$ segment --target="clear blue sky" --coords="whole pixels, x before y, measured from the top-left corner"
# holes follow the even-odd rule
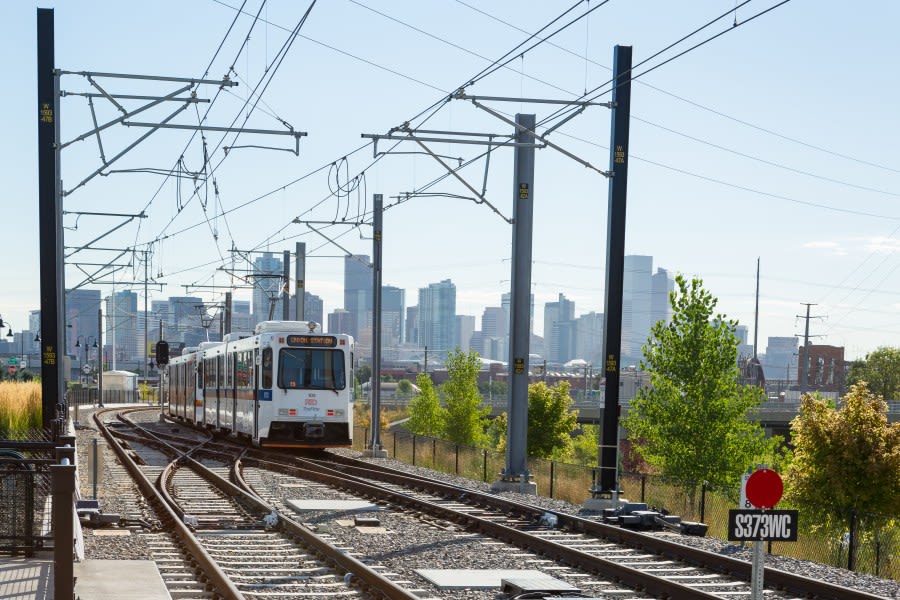
[[[335,0],[317,3],[282,61],[277,53],[309,5],[302,2],[248,0],[228,37],[238,0],[175,2],[42,2],[55,10],[56,64],[62,70],[188,77],[221,77],[230,70],[240,85],[218,95],[206,119],[210,126],[240,124],[259,129],[283,129],[280,119],[309,134],[300,142],[300,155],[258,148],[235,149],[226,158],[221,145],[291,145],[286,138],[243,135],[237,143],[211,132],[206,139],[213,175],[205,185],[146,171],[173,169],[183,154],[184,170],[202,168],[202,140],[185,131],[158,131],[109,168],[145,171],[97,177],[64,198],[66,212],[148,213],[94,244],[117,249],[154,242],[149,273],[166,287],[151,289],[150,301],[186,293],[220,301],[223,290],[202,291],[182,285],[230,285],[231,248],[280,251],[307,243],[307,290],[324,297],[326,313],[342,306],[342,250],[292,219],[355,221],[377,192],[392,206],[396,196],[425,188],[432,193],[470,195],[461,184],[442,176],[442,166],[408,142],[377,162],[362,133],[383,133],[409,120],[426,129],[508,134],[512,128],[463,100],[440,103],[427,123],[417,116],[525,41],[509,63],[466,89],[472,95],[573,99],[608,82],[614,45],[632,45],[636,65],[736,6],[735,0],[572,2]],[[794,0],[745,23],[778,2],[753,0],[729,16],[639,67],[633,89],[626,253],[653,255],[655,266],[702,278],[726,315],[753,329],[756,259],[762,260],[759,334],[762,351],[767,337],[803,333],[803,303],[815,303],[810,330],[815,342],[846,346],[848,359],[896,342],[900,331],[900,222],[898,77],[900,3]],[[416,289],[449,277],[457,286],[457,312],[480,317],[484,306],[496,306],[509,286],[511,227],[486,205],[447,196],[422,196],[391,207],[384,216],[384,283],[407,289],[407,305],[416,304]],[[39,308],[36,121],[36,6],[30,2],[6,2],[0,8],[5,31],[0,42],[4,62],[2,191],[0,249],[5,259],[0,315],[18,330],[27,326],[27,311]],[[548,147],[536,153],[533,292],[539,333],[544,303],[563,293],[576,303],[576,314],[603,310],[607,180]],[[601,169],[608,168],[609,110],[595,106],[554,132],[550,140]],[[492,152],[485,197],[505,217],[512,216],[512,150]],[[68,191],[101,166],[98,144],[90,137],[63,150],[63,187]],[[68,215],[65,245],[82,246],[120,223],[121,218]],[[64,97],[60,114],[64,142],[91,130],[91,115],[84,97]],[[350,252],[371,254],[371,227],[318,227]],[[162,95],[175,90],[170,83],[97,79],[109,93]],[[117,126],[104,132],[103,149],[109,159],[148,130]],[[535,113],[539,122],[554,113],[548,104],[490,103],[502,114]],[[535,48],[527,39],[573,6],[546,34],[591,9],[591,14]],[[435,154],[471,159],[481,147],[432,143]],[[243,103],[273,62],[271,82],[252,112]],[[118,288],[143,278],[143,264],[134,262],[117,273]],[[478,190],[485,182],[483,158],[460,173]],[[174,117],[173,123],[195,124],[210,104],[199,104]],[[177,107],[168,102],[133,119],[159,122]],[[67,92],[89,91],[85,77],[67,75],[61,82]],[[109,261],[115,254],[85,251],[72,258],[88,264]],[[365,180],[348,194],[332,194],[364,170]],[[720,32],[725,34],[649,72],[640,74]],[[100,122],[119,116],[108,103],[95,103]],[[67,286],[79,284],[85,277],[74,265],[67,267]],[[197,96],[213,100],[217,88],[203,86]],[[260,18],[241,49],[256,13]]]

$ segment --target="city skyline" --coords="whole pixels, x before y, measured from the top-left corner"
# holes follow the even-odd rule
[[[563,293],[581,314],[604,311],[605,255],[609,111],[593,104],[576,116],[565,107],[530,100],[606,101],[614,45],[631,45],[634,54],[626,254],[651,256],[672,275],[699,276],[727,317],[754,327],[757,258],[760,265],[759,340],[803,333],[806,304],[813,304],[810,331],[816,342],[845,347],[848,360],[893,343],[899,333],[900,255],[896,152],[900,123],[892,101],[898,86],[891,58],[900,52],[900,41],[889,26],[900,17],[900,4],[877,3],[878,19],[831,2],[815,3],[816,28],[808,27],[809,3],[756,0],[739,6],[725,1],[570,3],[501,0],[483,8],[460,2],[420,3],[398,0],[376,8],[351,0],[315,4],[296,37],[289,36],[308,6],[275,0],[241,15],[225,2],[157,3],[155,10],[111,11],[100,3],[46,1],[41,6],[55,8],[56,64],[62,70],[60,119],[67,288],[90,288],[100,279],[103,298],[123,290],[136,292],[143,311],[143,278],[148,274],[149,304],[174,296],[197,296],[206,304],[222,304],[224,287],[245,284],[258,252],[279,258],[301,241],[308,249],[304,288],[322,298],[328,313],[343,304],[343,263],[347,255],[372,255],[372,194],[384,195],[383,280],[412,298],[423,285],[450,278],[457,289],[457,313],[478,317],[509,291],[513,149],[501,146],[516,114],[534,114],[548,143],[535,152],[533,291],[536,306],[533,330],[543,331],[543,306]],[[9,151],[2,166],[5,183],[0,251],[11,260],[0,296],[0,317],[22,331],[38,301],[35,2],[5,3],[0,11],[10,28],[0,47],[11,58],[3,104]],[[221,79],[226,76],[237,87],[195,86],[197,104],[162,103],[94,135],[93,124],[118,120],[122,111],[98,96],[90,107],[84,94],[99,93],[82,72]],[[164,96],[182,84],[94,77],[109,94]],[[127,152],[134,141],[183,106],[170,125],[252,128],[273,135],[161,129]],[[842,72],[877,84],[853,87],[851,104],[836,81]],[[492,146],[450,142],[451,133],[474,132]],[[422,144],[369,136],[407,135],[419,129]],[[249,291],[235,290],[235,300],[252,301]],[[124,250],[124,254],[84,248],[91,245]],[[128,111],[141,103],[119,99]]]
[[[383,360],[410,359],[430,350],[432,361],[440,362],[453,347],[478,351],[482,358],[508,362],[509,294],[501,295],[500,306],[485,306],[478,328],[475,315],[458,314],[455,309],[456,286],[448,279],[418,288],[418,304],[406,307],[404,290],[388,285],[382,285]],[[75,339],[87,345],[98,337],[78,334],[82,331],[97,331],[97,306],[105,305],[105,354],[114,366],[116,362],[144,364],[144,320],[153,321],[153,327],[149,328],[147,354],[152,355],[152,344],[160,338],[155,327],[157,320],[172,348],[198,345],[205,340],[219,340],[225,324],[224,306],[214,307],[212,314],[198,297],[171,297],[164,301],[154,301],[148,315],[138,308],[138,295],[126,290],[102,299],[99,290],[80,290],[70,293],[67,306],[68,354],[78,357]],[[671,273],[655,264],[652,256],[626,255],[623,293],[622,366],[637,366],[641,360],[640,350],[654,322],[672,318],[667,296],[676,287]],[[532,329],[530,353],[536,360],[553,365],[581,361],[592,366],[602,364],[604,315],[595,311],[576,311],[576,305],[561,292],[555,301],[545,303],[543,337]],[[350,287],[344,294],[345,300],[358,304],[354,320],[344,307],[333,308],[326,316],[321,299],[306,291],[307,318],[320,322],[327,333],[351,333],[359,343],[358,355],[365,360],[370,356],[372,314],[370,264],[368,255],[355,255],[344,259],[344,280]],[[794,336],[771,336],[761,342],[757,351],[769,379],[793,380],[801,362],[802,340]],[[269,292],[261,293],[254,289],[255,302],[233,300],[231,316],[232,331],[251,331],[258,322],[268,319],[268,311],[276,309],[274,319],[282,318],[282,299],[279,293],[277,306],[269,300],[280,286],[276,277],[262,277]],[[821,349],[811,359],[831,361],[816,367],[819,375],[827,372],[833,381],[837,363],[844,364],[844,348],[811,344]],[[736,326],[739,362],[754,355],[747,324]],[[281,273],[283,265],[268,253],[254,263],[259,275]],[[411,333],[403,334],[403,315],[416,321]],[[296,319],[296,298],[289,298],[288,317]]]

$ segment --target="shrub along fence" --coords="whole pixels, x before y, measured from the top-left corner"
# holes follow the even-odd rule
[[[849,531],[830,532],[816,526],[812,517],[804,515],[803,507],[778,507],[799,509],[800,533],[796,542],[769,542],[766,547],[769,553],[810,560],[900,581],[900,517],[887,518],[870,514],[854,516],[856,526],[848,528],[855,532],[856,554],[849,552],[852,542]],[[620,473],[621,497],[640,502],[690,521],[700,521],[709,525],[708,536],[727,540],[728,510],[737,507],[738,490],[716,490],[705,484],[687,485],[664,477],[637,473]],[[505,454],[496,451],[457,444],[444,440],[414,435],[404,430],[391,430],[381,434],[382,445],[393,458],[407,463],[490,483],[496,481],[505,465]],[[529,459],[528,466],[540,494],[582,505],[598,475],[598,468],[539,459]],[[368,429],[356,428],[354,435],[354,449],[364,450],[370,439]],[[877,529],[870,527],[870,523],[887,523]]]

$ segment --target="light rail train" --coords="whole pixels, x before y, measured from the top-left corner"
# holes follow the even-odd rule
[[[253,444],[264,447],[305,448],[346,447],[352,444],[353,424],[354,340],[349,335],[317,333],[318,324],[314,322],[282,321],[268,321],[258,324],[253,333],[229,333],[222,342],[205,342],[196,348],[186,348],[180,356],[171,358],[166,369],[163,401],[170,416],[191,424],[246,439]]]

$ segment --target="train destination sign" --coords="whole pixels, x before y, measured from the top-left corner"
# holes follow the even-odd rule
[[[730,509],[728,519],[728,541],[797,541],[798,510],[774,510]]]
[[[289,346],[307,346],[330,347],[335,347],[337,344],[337,338],[334,336],[312,335],[288,335],[286,339],[286,344]]]

